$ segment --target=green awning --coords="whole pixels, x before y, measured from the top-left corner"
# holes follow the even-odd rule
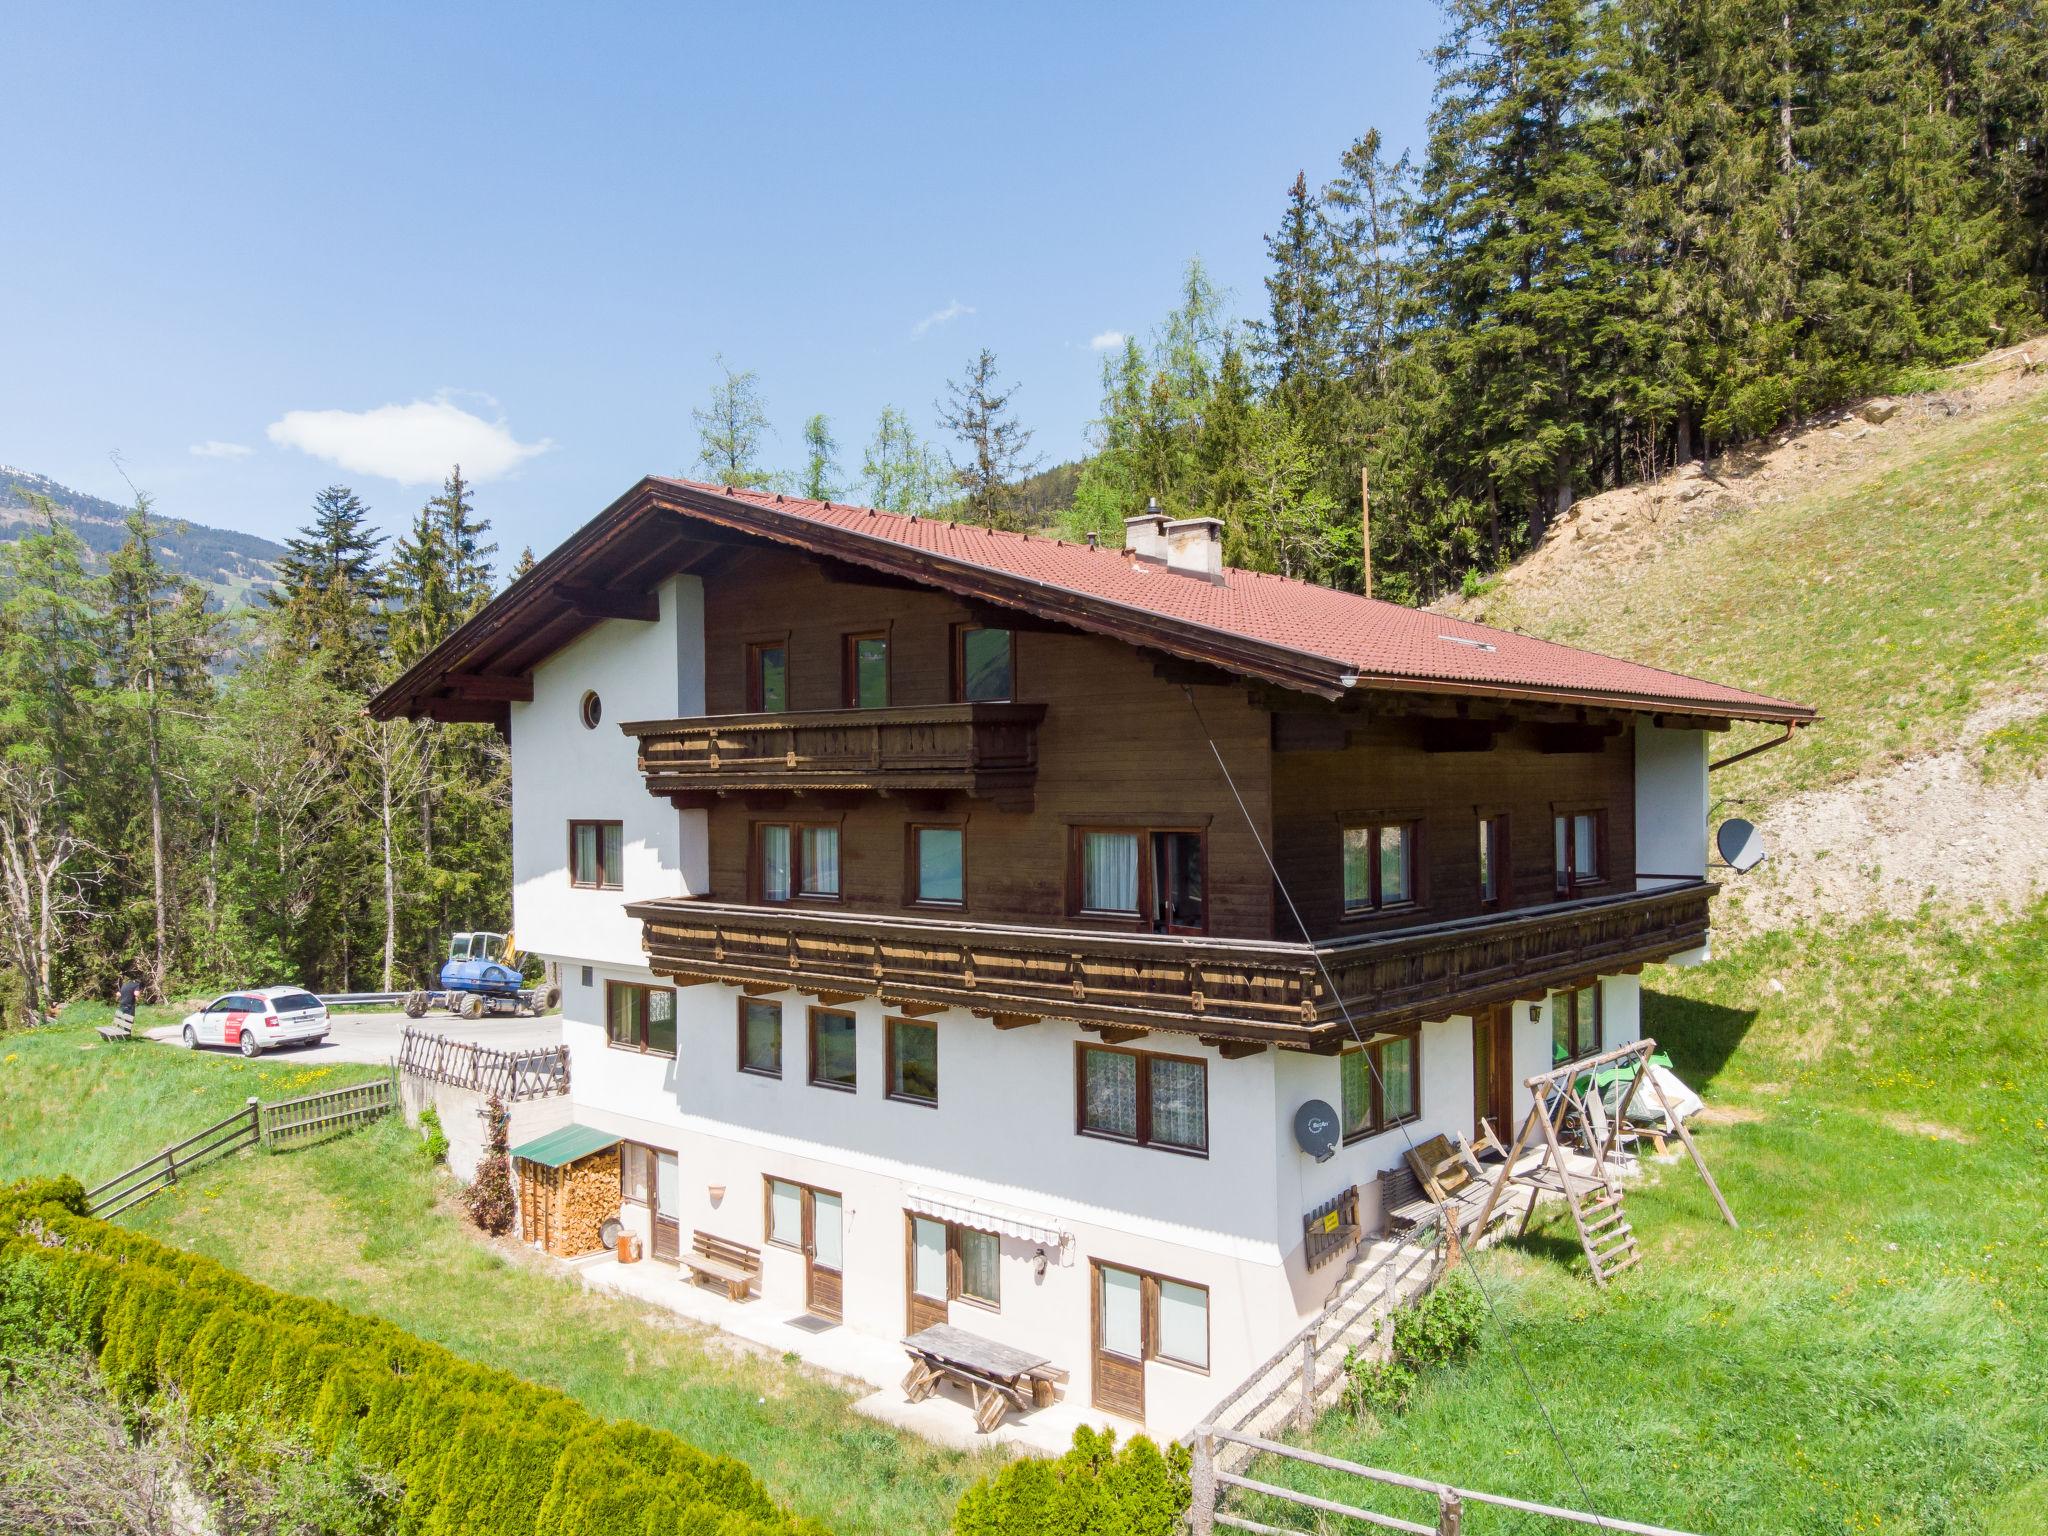
[[[511,1156],[555,1169],[618,1144],[624,1139],[619,1135],[572,1123],[509,1150]]]

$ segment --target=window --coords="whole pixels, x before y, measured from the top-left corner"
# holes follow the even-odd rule
[[[883,708],[889,704],[889,642],[886,633],[847,635],[844,642],[844,705],[849,708]]]
[[[1347,1049],[1340,1056],[1343,1132],[1346,1143],[1370,1137],[1419,1117],[1420,1056],[1418,1032],[1411,1030]]]
[[[938,1097],[937,1029],[935,1023],[905,1018],[890,1018],[887,1022],[886,1057],[886,1093],[888,1098],[927,1105],[936,1105]]]
[[[773,1245],[799,1249],[803,1247],[803,1186],[784,1180],[769,1178],[767,1182],[767,1211],[764,1225],[766,1240]]]
[[[653,1148],[627,1140],[622,1146],[621,1169],[621,1198],[626,1202],[644,1205],[652,1204],[655,1192],[654,1179],[655,1152]]]
[[[1349,915],[1414,904],[1418,899],[1416,884],[1416,848],[1420,824],[1411,820],[1345,827],[1342,837],[1344,911]]]
[[[1581,887],[1598,883],[1604,879],[1605,847],[1605,815],[1601,810],[1559,814],[1554,819],[1556,890],[1559,895],[1569,896],[1577,893]]]
[[[1206,1064],[1201,1060],[1100,1046],[1080,1046],[1077,1061],[1078,1133],[1206,1156],[1207,1149]]]
[[[856,1089],[856,1022],[853,1015],[829,1009],[813,1008],[809,1014],[810,1054],[810,1083],[850,1092]]]
[[[788,653],[786,641],[750,643],[746,649],[746,709],[752,713],[781,712],[788,710]]]
[[[676,1055],[677,1032],[674,990],[629,983],[607,982],[607,1022],[609,1043],[617,1048],[669,1056]]]
[[[744,1073],[779,1078],[782,1074],[782,1006],[779,1002],[742,996],[739,1003],[738,1069]]]
[[[1482,906],[1493,907],[1500,905],[1509,882],[1507,818],[1503,813],[1480,818],[1477,827],[1478,893]]]
[[[582,695],[579,705],[579,718],[586,729],[594,729],[600,724],[602,717],[602,708],[600,696],[595,691],[587,691]]]
[[[756,885],[759,901],[784,902],[796,895],[815,898],[836,899],[841,893],[838,825],[763,823],[756,828]]]
[[[913,826],[910,831],[912,863],[911,897],[916,903],[958,906],[964,904],[964,830],[959,827],[933,826]]]
[[[1599,985],[1552,995],[1553,1063],[1561,1063],[1597,1054],[1602,1048],[1602,1027]]]
[[[1076,828],[1073,853],[1073,906],[1081,914],[1128,916],[1146,923],[1156,932],[1202,932],[1206,930],[1205,834],[1198,830],[1137,830]]]
[[[997,1234],[912,1213],[909,1225],[911,1287],[916,1294],[934,1301],[966,1300],[994,1310],[1000,1307],[1000,1241]]]
[[[1158,1360],[1200,1371],[1209,1369],[1208,1291],[1206,1287],[1096,1262],[1096,1339],[1099,1350],[1135,1360]]]
[[[623,871],[622,842],[622,823],[615,821],[573,821],[569,824],[571,884],[578,888],[621,890]]]
[[[954,695],[957,701],[1007,702],[1014,699],[1014,639],[1011,630],[962,625],[955,628]]]

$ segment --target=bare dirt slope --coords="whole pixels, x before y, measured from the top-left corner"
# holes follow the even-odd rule
[[[1871,400],[1714,461],[1581,502],[1533,552],[1475,595],[1440,605],[1465,617],[1762,689],[1817,705],[1824,719],[1792,744],[1715,775],[1716,813],[1756,819],[1773,852],[1763,869],[1730,881],[1719,922],[1736,932],[1937,907],[1988,916],[2048,893],[2048,847],[2032,836],[2048,809],[2048,338],[2034,340],[1955,368],[1928,392]],[[1753,727],[1717,742],[1717,755],[1764,737]]]

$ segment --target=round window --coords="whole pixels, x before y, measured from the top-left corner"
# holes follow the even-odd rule
[[[582,697],[580,705],[580,718],[586,729],[594,729],[599,725],[602,714],[602,707],[599,695],[593,691],[587,691]]]

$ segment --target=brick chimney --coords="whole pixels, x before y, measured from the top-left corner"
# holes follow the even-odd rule
[[[1168,557],[1167,539],[1164,531],[1168,520],[1158,507],[1156,499],[1149,499],[1146,513],[1125,520],[1125,548],[1136,557],[1164,562]]]
[[[1191,518],[1165,522],[1163,531],[1166,548],[1166,561],[1170,569],[1219,581],[1222,575],[1222,520],[1215,518]]]

